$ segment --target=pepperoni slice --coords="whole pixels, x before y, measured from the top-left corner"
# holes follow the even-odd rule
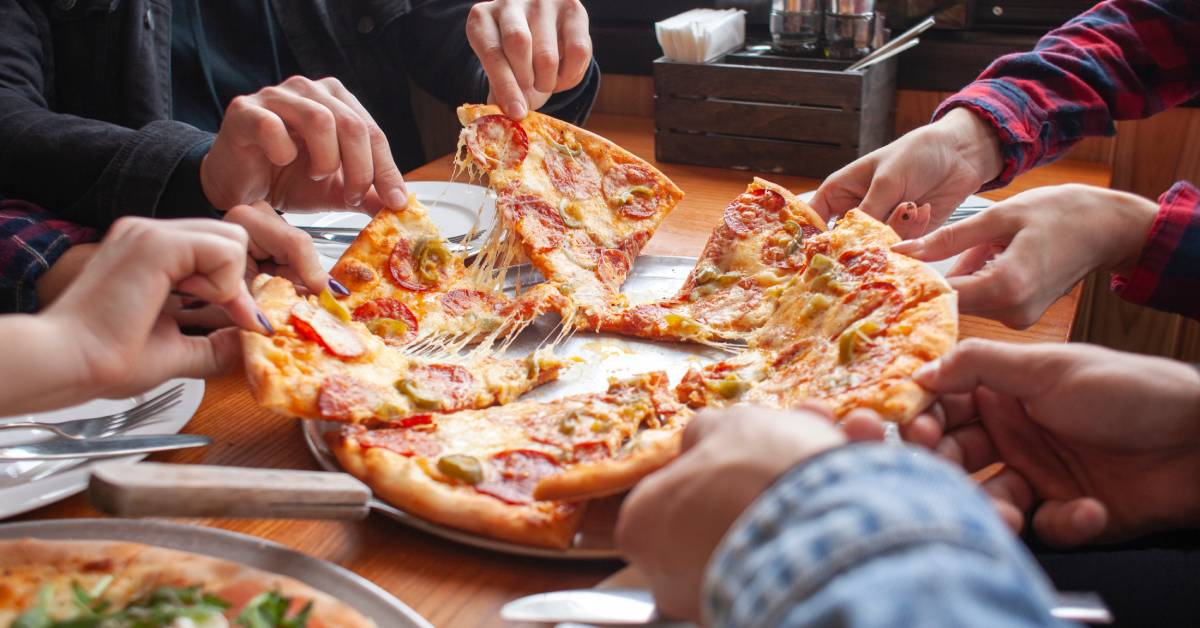
[[[441,411],[456,411],[467,407],[472,399],[474,387],[474,378],[467,369],[459,365],[441,364],[434,364],[415,368],[409,372],[409,377],[422,389],[441,402]]]
[[[443,310],[451,316],[461,316],[481,308],[487,313],[500,314],[505,306],[504,300],[494,294],[477,290],[459,289],[454,289],[447,292],[441,299]]]
[[[630,256],[622,249],[601,249],[598,254],[596,274],[600,279],[614,289],[624,282],[629,272],[631,265]]]
[[[408,457],[416,456],[429,457],[437,455],[442,449],[441,445],[431,431],[406,428],[387,428],[366,431],[357,439],[364,448],[381,448]]]
[[[799,239],[783,227],[778,228],[767,237],[761,252],[760,257],[764,264],[783,269],[793,271],[798,270],[803,267],[807,259],[803,243],[807,238],[821,232],[816,227],[804,223],[800,228]]]
[[[567,197],[579,199],[595,196],[600,189],[600,177],[598,169],[590,157],[580,149],[579,155],[568,155],[551,146],[546,152],[542,162],[554,188]]]
[[[557,209],[540,197],[530,194],[517,193],[510,191],[502,191],[498,196],[498,209],[508,224],[518,225],[527,244],[536,251],[545,252],[558,248],[564,240],[567,229]]]
[[[763,188],[743,193],[727,206],[724,212],[724,222],[736,235],[744,237],[761,229],[768,221],[777,220],[778,213],[785,204],[785,200],[779,193]]]
[[[352,420],[356,414],[370,413],[378,404],[378,391],[371,386],[347,375],[333,375],[324,379],[318,394],[317,406],[321,417],[330,420]]]
[[[622,164],[611,167],[605,174],[602,185],[604,195],[610,204],[620,211],[624,216],[634,219],[644,219],[655,215],[658,209],[659,201],[657,180],[645,167],[634,164]],[[648,187],[650,193],[645,193]]]
[[[525,131],[518,123],[503,115],[489,115],[478,118],[467,127],[467,147],[474,162],[481,168],[488,171],[501,167],[509,169],[518,167],[528,154],[528,137]]]
[[[432,281],[422,277],[417,272],[417,265],[418,261],[415,257],[418,252],[407,238],[402,237],[395,245],[389,257],[388,265],[391,277],[396,285],[403,289],[414,292],[425,292],[435,289],[440,282],[441,272],[445,269],[439,269],[438,278]]]
[[[534,489],[542,478],[552,475],[558,471],[558,462],[548,454],[533,450],[511,450],[496,454],[490,460],[490,464],[495,473],[483,482],[476,484],[473,488],[478,492],[492,496],[511,504],[526,504],[532,502]]]
[[[391,319],[404,324],[406,331],[403,336],[385,335],[378,333],[381,331],[386,331],[390,328],[383,326],[378,326],[372,329],[373,333],[377,333],[389,344],[406,345],[416,339],[419,329],[418,320],[411,310],[403,303],[393,298],[382,297],[365,302],[356,308],[352,314],[355,321],[366,322],[377,319]]]
[[[879,272],[887,268],[887,258],[882,252],[874,249],[868,249],[860,251],[848,251],[842,254],[838,260],[843,265],[848,273],[861,277],[869,272]]]
[[[572,454],[575,462],[586,462],[610,458],[611,454],[608,443],[601,441],[590,441],[575,444],[572,448]]]
[[[366,348],[353,329],[348,327],[324,309],[314,306],[307,301],[300,301],[293,306],[289,321],[300,337],[317,342],[329,352],[337,357],[350,358],[357,357],[365,353]]]

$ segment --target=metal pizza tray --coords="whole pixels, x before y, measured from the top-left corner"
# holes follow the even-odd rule
[[[296,579],[341,601],[371,619],[381,628],[432,628],[431,624],[413,610],[373,583],[339,566],[292,550],[270,541],[221,529],[151,520],[117,519],[66,519],[47,521],[43,520],[0,524],[0,539],[33,538],[47,540],[93,540],[134,542],[210,556]]]
[[[609,377],[625,377],[656,370],[665,370],[673,386],[691,366],[706,364],[729,356],[719,349],[692,344],[659,342],[613,335],[579,331],[557,346],[555,354],[563,358],[577,357],[581,359],[561,374],[560,378],[526,394],[523,398],[549,400],[573,394],[606,391]],[[572,546],[565,550],[541,548],[496,540],[427,521],[377,499],[372,499],[372,509],[407,525],[444,538],[485,549],[519,555],[572,560],[611,560],[620,558],[612,538],[621,496],[591,501],[583,525]],[[673,295],[696,263],[696,258],[642,255],[638,257],[622,290],[632,303],[646,302]],[[557,333],[558,315],[546,315],[526,329],[511,345],[505,355],[511,357],[522,357],[536,349],[547,338]],[[305,440],[320,465],[327,470],[342,471],[323,437],[325,432],[340,427],[336,423],[307,420],[302,422]],[[523,284],[528,285],[541,279],[526,265],[509,269],[509,290],[519,274]]]

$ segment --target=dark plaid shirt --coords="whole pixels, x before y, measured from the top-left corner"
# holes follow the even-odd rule
[[[1004,162],[1003,173],[986,187],[1005,186],[1018,174],[1061,157],[1070,147],[1086,136],[1115,134],[1115,120],[1144,118],[1200,95],[1200,0],[1107,0],[1043,37],[1032,52],[1008,55],[995,61],[977,80],[944,102],[935,114],[935,120],[953,107],[967,107],[991,123],[1001,140]],[[1200,318],[1200,192],[1191,184],[1182,180],[1160,197],[1161,209],[1136,268],[1127,276],[1113,276],[1112,289],[1133,302]]]
[[[35,281],[72,245],[97,240],[99,235],[96,230],[59,219],[43,209],[23,201],[0,200],[0,312],[30,312],[37,308]]]

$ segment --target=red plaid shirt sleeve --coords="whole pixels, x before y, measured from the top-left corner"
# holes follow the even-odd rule
[[[1058,158],[1083,137],[1115,134],[1115,120],[1144,118],[1200,95],[1200,0],[1107,0],[1043,37],[1031,52],[1008,55],[997,60],[974,82],[941,104],[934,116],[935,121],[954,107],[967,107],[994,126],[1001,142],[1004,165],[1001,175],[985,186],[985,190],[1006,185],[1017,175]],[[1182,182],[1163,195],[1158,220],[1143,250],[1141,264],[1128,277],[1114,277],[1113,288],[1131,301],[1200,318],[1200,221],[1197,217],[1196,188]]]
[[[94,229],[61,220],[36,206],[22,201],[4,200],[0,202],[0,313],[32,312],[37,310],[36,280],[72,245],[98,240],[100,234]]]

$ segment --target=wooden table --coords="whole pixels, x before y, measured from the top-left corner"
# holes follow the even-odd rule
[[[619,568],[619,562],[573,563],[515,557],[473,549],[418,532],[377,515],[359,523],[253,520],[229,521],[192,521],[265,538],[342,565],[378,583],[438,626],[499,625],[498,607],[517,596],[549,590],[591,586]],[[318,469],[305,446],[296,422],[258,408],[247,392],[241,371],[210,379],[199,411],[184,431],[212,436],[214,443],[208,448],[151,456],[153,461],[273,468]],[[659,163],[659,167],[688,194],[669,217],[645,249],[649,254],[696,255],[727,202],[742,191],[753,173]],[[963,335],[1019,341],[1067,341],[1079,298],[1079,287],[1056,303],[1036,326],[1021,332],[969,316],[962,318]],[[1069,182],[1107,185],[1109,174],[1105,166],[1069,161],[1048,166],[1019,178],[1006,189],[984,195],[998,200],[1032,187]],[[594,115],[590,127],[644,158],[653,161],[652,123],[650,119]],[[27,520],[99,516],[81,495],[18,517]],[[450,157],[444,157],[406,175],[409,180],[437,180],[450,178]],[[818,180],[782,176],[762,175],[797,192],[816,189]]]

